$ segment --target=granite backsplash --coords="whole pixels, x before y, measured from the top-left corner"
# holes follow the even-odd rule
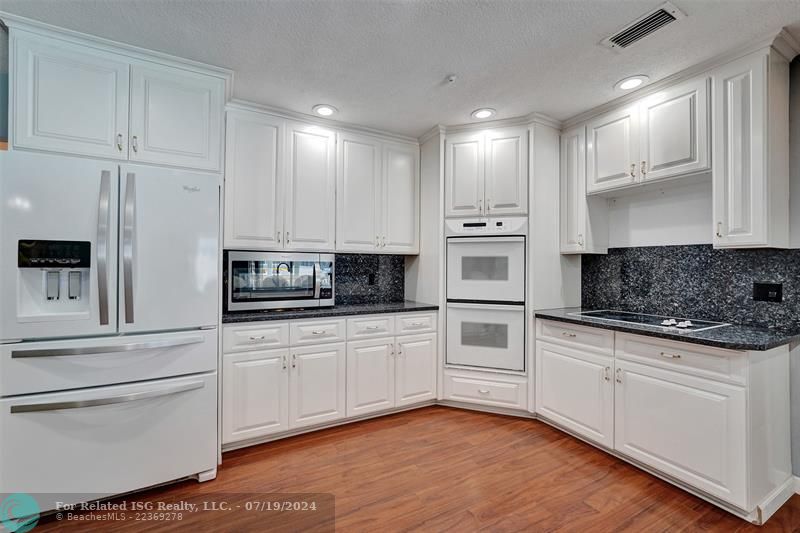
[[[405,270],[405,256],[395,255],[340,254],[336,254],[335,277],[335,305],[344,305],[390,302],[399,302],[404,300]]]
[[[582,307],[589,309],[614,309],[721,321],[754,326],[793,329],[800,328],[800,250],[716,250],[710,245],[683,245],[677,246],[638,247],[610,249],[608,255],[583,255],[582,260]],[[753,282],[783,282],[783,303],[753,301]]]

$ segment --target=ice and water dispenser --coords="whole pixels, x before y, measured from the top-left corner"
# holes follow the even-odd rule
[[[89,312],[89,295],[91,259],[91,243],[86,241],[21,240],[18,243],[18,265],[20,278],[19,309],[21,316],[32,318],[39,316],[43,318],[61,314],[71,315]]]

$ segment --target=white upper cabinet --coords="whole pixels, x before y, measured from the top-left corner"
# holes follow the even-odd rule
[[[416,145],[396,143],[384,143],[383,148],[382,190],[381,211],[381,248],[383,252],[399,254],[415,254],[419,252],[419,189],[420,185],[419,164],[419,151]]]
[[[225,83],[223,79],[156,64],[143,62],[134,64],[131,69],[130,106],[130,158],[135,161],[219,171],[221,157],[221,134]]]
[[[381,143],[374,138],[341,132],[338,139],[337,202],[337,251],[375,251],[380,245],[380,223],[381,205],[383,201],[381,190]]]
[[[284,244],[286,249],[321,251],[333,251],[335,247],[336,205],[336,177],[335,168],[336,134],[332,130],[309,124],[297,122],[288,122],[287,127],[285,215],[284,227],[285,231]]]
[[[220,171],[222,147],[222,116],[225,99],[226,77],[142,59],[143,55],[120,49],[118,53],[108,47],[90,43],[84,44],[12,27],[11,36],[13,54],[12,97],[13,146],[17,148],[41,150],[215,171]]]
[[[22,31],[17,30],[12,33],[13,50],[12,97],[13,147],[61,152],[115,159],[128,159],[128,117],[129,63],[126,57],[83,46]]]
[[[713,72],[713,149],[714,245],[718,247],[787,247],[789,243],[789,153],[788,136],[789,72],[788,61],[775,50],[766,49],[722,66]]]
[[[640,123],[640,147],[641,159],[639,171],[642,182],[705,170],[709,169],[709,143],[708,78],[702,77],[658,92],[644,99],[639,107]]]
[[[445,151],[445,196],[446,216],[479,216],[483,214],[484,183],[484,137],[482,133],[468,132],[457,134],[448,134],[446,138]]]
[[[524,127],[489,130],[485,135],[485,215],[517,215],[526,213],[527,199],[528,153],[528,130]]]
[[[235,111],[229,111],[227,117],[226,140],[227,149],[225,171],[225,215],[224,234],[225,246],[232,248],[275,248],[281,246],[283,235],[283,202],[280,186],[281,164],[283,159],[280,155],[284,145],[284,120],[268,115]]]
[[[587,193],[593,193],[635,184],[638,178],[639,130],[638,105],[633,105],[610,112],[591,120],[587,125]]]

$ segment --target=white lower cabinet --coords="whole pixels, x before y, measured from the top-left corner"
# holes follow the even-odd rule
[[[536,380],[535,393],[538,413],[556,422],[575,433],[609,448],[614,446],[614,387],[612,377],[614,362],[613,357],[543,342],[538,342],[536,348]]]
[[[398,407],[434,399],[436,395],[437,359],[437,337],[435,333],[397,337],[396,347],[397,351],[395,371],[395,405]]]
[[[290,408],[289,427],[293,429],[338,419],[345,417],[345,343],[295,348],[291,349],[291,369],[289,403]]]
[[[382,338],[382,339],[359,341],[348,343],[347,354],[347,416],[357,416],[394,407],[395,374],[395,353],[394,338]]]
[[[618,451],[718,498],[742,508],[747,506],[746,403],[745,388],[625,361],[617,360],[615,376],[616,381],[614,405],[616,417],[616,426],[614,447]]]

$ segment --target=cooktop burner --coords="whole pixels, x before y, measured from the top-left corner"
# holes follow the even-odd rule
[[[696,332],[731,325],[726,323],[692,319],[681,318],[613,310],[597,310],[595,311],[588,311],[569,313],[570,315],[609,321],[628,323],[672,330]]]

